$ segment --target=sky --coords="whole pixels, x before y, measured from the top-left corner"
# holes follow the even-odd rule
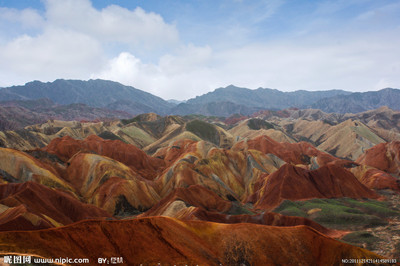
[[[166,99],[185,100],[231,84],[252,89],[261,87],[277,89],[283,91],[341,89],[351,91],[371,91],[388,87],[400,88],[400,0],[338,0],[332,1],[292,0],[64,0],[0,0],[0,87],[24,84],[29,81],[38,80],[45,82],[57,79],[102,79],[113,80],[151,93]]]

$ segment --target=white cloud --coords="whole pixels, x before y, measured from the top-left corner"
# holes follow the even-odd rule
[[[21,10],[16,9],[12,8],[8,8],[0,7],[0,23],[15,23],[19,24],[24,28],[39,28],[43,27],[44,23],[44,20],[40,14],[35,10],[30,8]]]
[[[258,23],[268,18],[269,18],[276,13],[279,8],[284,4],[284,1],[282,0],[265,0],[260,2],[262,3],[258,6],[257,7],[259,14],[259,15],[254,17],[253,20],[254,23]]]
[[[197,47],[190,45],[186,47],[182,47],[177,55],[166,55],[161,58],[158,64],[143,63],[140,59],[127,52],[120,53],[117,57],[111,59],[101,72],[91,74],[91,78],[96,78],[109,79],[121,82],[152,93],[167,99],[173,98],[182,99],[186,99],[196,94],[201,94],[205,85],[209,90],[210,83],[214,76],[212,68],[209,64],[212,52],[210,47]],[[199,82],[202,77],[206,79]]]
[[[389,86],[396,87],[400,82],[400,48],[400,39],[392,40],[390,45],[380,42],[381,36],[364,36],[360,39],[349,39],[344,43],[336,43],[329,39],[323,40],[312,38],[306,42],[298,43],[287,42],[261,43],[254,45],[249,45],[239,48],[216,51],[209,47],[197,47],[193,45],[186,46],[178,53],[163,56],[157,64],[146,64],[131,54],[123,53],[110,61],[107,68],[92,77],[97,77],[116,80],[148,91],[165,98],[187,99],[207,92],[219,87],[231,84],[250,88],[265,87],[283,90],[296,90],[300,89],[313,90],[342,89],[354,91],[374,90]]]
[[[160,15],[151,12],[147,12],[138,6],[133,10],[129,10],[116,5],[111,5],[99,11],[92,6],[90,0],[46,0],[46,17],[49,23],[54,26],[78,31],[93,37],[101,41],[112,42],[121,42],[142,48],[147,47],[151,48],[174,44],[178,41],[178,33],[174,25],[167,24]]]
[[[166,23],[160,15],[145,11],[140,7],[130,10],[114,5],[109,6],[101,10],[95,9],[89,0],[44,0],[45,11],[42,15],[38,11],[31,9],[20,10],[9,8],[0,8],[0,26],[6,29],[10,25],[16,25],[16,33],[11,29],[0,34],[0,76],[3,86],[19,84],[34,80],[50,81],[59,78],[88,79],[92,73],[97,73],[106,68],[105,63],[110,61],[108,57],[119,53],[122,48],[127,48],[131,51],[140,51],[144,54],[158,54],[176,45],[179,40],[178,33],[174,25]],[[119,77],[126,76],[121,68]],[[34,32],[23,30],[28,28],[36,30]]]
[[[65,78],[85,78],[102,63],[103,52],[99,43],[95,40],[83,34],[71,31],[62,30],[57,28],[53,29],[48,28],[44,33],[34,37],[23,35],[15,39],[0,47],[0,72],[6,76],[11,75],[17,72],[19,77],[18,81],[27,81],[35,79],[50,80],[62,77]]]
[[[201,47],[191,44],[187,46],[180,48],[178,54],[174,55],[169,54],[165,55],[160,58],[159,65],[165,74],[170,75],[178,75],[184,72],[191,72],[199,70],[199,68],[210,66],[212,64],[211,60],[213,55],[211,47],[207,46]]]

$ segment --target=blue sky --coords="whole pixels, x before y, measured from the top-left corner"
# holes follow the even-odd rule
[[[400,88],[400,1],[370,0],[305,1],[291,0],[223,0],[218,1],[198,0],[161,1],[141,0],[124,1],[120,0],[16,0],[12,1],[0,0],[0,83],[0,87],[23,84],[32,80],[52,81],[58,78],[79,79],[103,78],[117,81],[152,93],[167,99],[187,99],[230,84],[251,88],[265,87],[288,91],[301,89],[316,90],[341,89],[355,91],[376,90],[387,87]]]

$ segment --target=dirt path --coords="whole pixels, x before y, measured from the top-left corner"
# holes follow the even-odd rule
[[[375,236],[381,239],[381,241],[379,241],[374,245],[374,249],[370,251],[372,251],[383,256],[396,259],[400,262],[400,217],[395,217],[390,220],[388,225],[365,229],[369,232]],[[400,209],[400,194],[394,195],[385,195],[391,203],[394,208]]]

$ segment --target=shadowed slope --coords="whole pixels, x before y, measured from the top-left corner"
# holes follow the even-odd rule
[[[69,224],[80,220],[103,217],[111,217],[106,212],[92,205],[82,203],[77,199],[62,191],[49,188],[34,182],[26,182],[22,184],[0,184],[0,203],[5,210],[0,214],[0,230],[27,230],[40,229]]]
[[[92,263],[96,263],[99,257],[124,257],[124,263],[129,265],[140,264],[170,264],[233,265],[331,265],[340,264],[342,259],[349,258],[382,258],[372,252],[337,241],[321,234],[307,226],[285,227],[274,227],[251,224],[222,224],[206,222],[192,221],[182,222],[174,219],[162,217],[154,217],[131,220],[119,221],[88,221],[61,228],[40,231],[24,232],[6,232],[0,233],[0,253],[25,253],[39,255],[45,257],[56,257],[89,258]]]

